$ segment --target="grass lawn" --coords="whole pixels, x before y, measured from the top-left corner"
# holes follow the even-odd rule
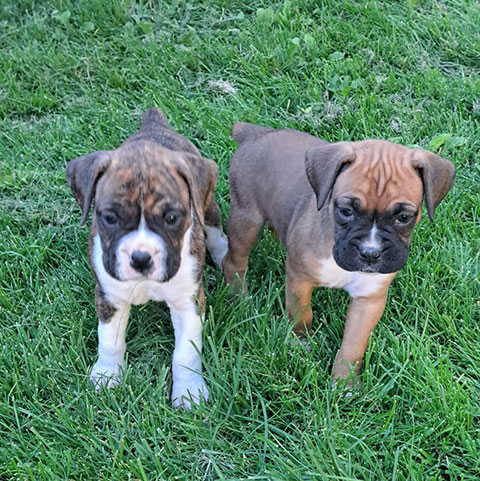
[[[480,173],[478,155],[480,144],[480,8],[477,0],[399,0],[199,1],[1,0],[0,5],[0,474],[1,480],[373,480],[480,480]],[[292,344],[284,309],[284,252],[267,232],[252,252],[248,276],[252,297],[237,303],[231,301],[220,272],[209,262],[204,273],[207,302],[203,360],[212,401],[191,411],[172,410],[170,399],[173,334],[166,305],[151,303],[133,310],[128,331],[128,367],[118,389],[95,393],[87,374],[95,360],[97,339],[92,277],[86,256],[88,229],[79,227],[80,213],[65,181],[65,164],[72,158],[95,150],[114,148],[138,128],[143,110],[154,105],[163,109],[174,128],[195,142],[205,156],[215,159],[220,168],[217,196],[225,222],[229,207],[227,169],[235,144],[229,135],[232,123],[239,120],[306,131],[332,141],[380,138],[429,149],[455,162],[458,178],[431,225],[426,215],[415,231],[409,261],[393,283],[386,312],[372,336],[366,357],[362,393],[345,400],[331,391],[330,371],[341,339],[348,298],[345,292],[322,289],[315,290],[312,353]]]

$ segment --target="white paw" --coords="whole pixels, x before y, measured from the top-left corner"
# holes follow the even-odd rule
[[[207,402],[209,398],[209,393],[205,382],[202,376],[198,375],[195,375],[184,381],[180,381],[174,382],[172,392],[172,398],[173,406],[177,408],[182,408],[189,409],[200,403],[200,398]]]
[[[92,368],[90,375],[90,379],[94,385],[96,390],[98,390],[103,386],[110,388],[116,387],[119,384],[124,365],[123,361],[121,364],[116,363],[112,365],[110,365],[97,361]]]
[[[221,269],[222,267],[222,261],[227,252],[228,248],[228,243],[227,238],[223,232],[218,228],[207,226],[205,226],[205,230],[207,235],[206,241],[206,245],[211,257],[217,266]]]

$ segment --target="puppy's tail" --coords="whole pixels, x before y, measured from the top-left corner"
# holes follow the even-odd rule
[[[164,127],[168,127],[167,119],[164,114],[159,108],[154,107],[147,109],[143,115],[142,120],[141,129],[146,129],[159,124]]]
[[[233,125],[231,134],[234,140],[239,144],[248,140],[254,140],[259,137],[269,132],[272,132],[274,129],[268,127],[260,126],[248,123],[242,122],[238,122]]]

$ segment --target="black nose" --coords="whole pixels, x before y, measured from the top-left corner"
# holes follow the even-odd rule
[[[131,255],[131,266],[137,271],[141,272],[145,270],[150,267],[151,261],[151,257],[148,252],[136,250]]]
[[[361,259],[365,262],[369,264],[372,264],[376,262],[380,257],[382,252],[381,248],[369,246],[363,246],[359,248],[359,255]]]

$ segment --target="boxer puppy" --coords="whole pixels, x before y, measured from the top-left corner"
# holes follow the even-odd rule
[[[110,387],[117,385],[124,365],[125,335],[131,305],[142,304],[150,300],[166,302],[170,309],[175,335],[175,346],[172,365],[173,380],[172,399],[174,406],[190,407],[201,398],[208,400],[208,391],[201,373],[202,328],[201,315],[204,310],[204,294],[202,286],[202,270],[205,252],[204,228],[207,236],[206,244],[215,262],[219,263],[226,252],[226,240],[222,232],[220,213],[214,197],[218,168],[213,161],[203,158],[195,146],[184,137],[168,127],[165,117],[159,109],[151,108],[145,112],[140,130],[130,137],[116,150],[95,152],[68,162],[66,174],[72,192],[82,211],[81,226],[85,223],[94,198],[94,205],[89,244],[89,257],[96,280],[95,305],[99,321],[98,330],[98,358],[89,376],[98,389],[102,385]]]
[[[311,297],[313,288],[319,286],[345,289],[351,296],[342,343],[334,364],[333,379],[349,379],[348,387],[352,387],[360,368],[371,332],[383,314],[389,286],[398,271],[406,263],[413,228],[421,219],[421,205],[424,198],[429,219],[433,220],[434,211],[451,187],[456,172],[451,162],[425,150],[408,148],[390,142],[378,140],[330,143],[304,133],[288,129],[279,130],[243,123],[233,125],[232,136],[240,144],[231,161],[229,173],[231,208],[227,226],[228,251],[223,261],[224,279],[236,289],[243,288],[246,294],[245,275],[249,253],[265,222],[274,230],[287,252],[286,271],[286,304],[289,315],[294,322],[293,330],[301,338],[311,331],[312,316]]]

